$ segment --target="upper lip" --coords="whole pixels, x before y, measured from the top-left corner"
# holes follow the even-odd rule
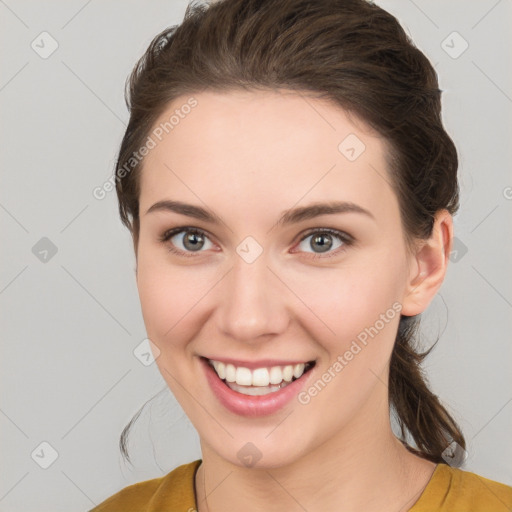
[[[204,356],[204,358],[213,361],[218,361],[222,362],[226,364],[231,364],[237,367],[244,367],[250,369],[263,368],[267,367],[280,366],[297,365],[295,364],[314,362],[314,360],[310,359],[276,360],[278,359],[263,359],[247,361],[230,358],[220,357],[208,357]]]

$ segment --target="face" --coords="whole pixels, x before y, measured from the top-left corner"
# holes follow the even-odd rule
[[[146,156],[141,177],[140,230],[137,252],[137,283],[148,337],[154,342],[158,368],[200,435],[202,445],[229,462],[242,466],[251,455],[259,467],[274,467],[291,463],[323,445],[340,441],[356,430],[371,435],[372,415],[387,414],[387,371],[410,273],[410,262],[404,240],[397,198],[389,183],[385,141],[361,122],[331,103],[288,91],[209,93],[194,94],[197,105],[179,120]],[[154,126],[169,120],[174,111],[187,103],[188,96],[175,100]]]

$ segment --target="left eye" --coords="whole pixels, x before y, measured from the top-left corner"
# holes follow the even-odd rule
[[[329,256],[330,256],[339,252],[338,250],[344,246],[349,246],[352,242],[352,238],[348,235],[337,230],[325,229],[323,230],[318,230],[311,232],[300,240],[301,241],[298,247],[305,252],[308,252],[306,248],[318,248],[319,252],[313,251],[314,255],[320,255],[324,253],[330,252]],[[334,244],[333,239],[338,239],[338,245]],[[309,242],[306,241],[310,238]]]

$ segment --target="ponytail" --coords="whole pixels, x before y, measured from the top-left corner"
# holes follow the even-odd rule
[[[465,451],[466,445],[464,437],[459,426],[441,403],[438,398],[428,387],[428,383],[421,367],[421,363],[430,352],[435,344],[425,352],[417,352],[413,344],[419,325],[419,318],[413,317],[402,317],[390,363],[389,382],[389,398],[390,406],[394,409],[401,433],[402,441],[408,450],[435,463],[444,463],[449,456],[443,454],[450,444],[455,441]],[[411,446],[407,441],[408,433],[413,438],[416,447]]]

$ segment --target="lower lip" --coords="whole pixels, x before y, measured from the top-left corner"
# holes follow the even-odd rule
[[[278,411],[291,401],[300,391],[304,387],[310,376],[312,369],[280,390],[261,396],[251,396],[242,394],[235,391],[228,387],[218,376],[214,369],[203,359],[200,360],[204,368],[208,382],[212,390],[222,405],[232,412],[242,416],[255,417],[269,415]]]

